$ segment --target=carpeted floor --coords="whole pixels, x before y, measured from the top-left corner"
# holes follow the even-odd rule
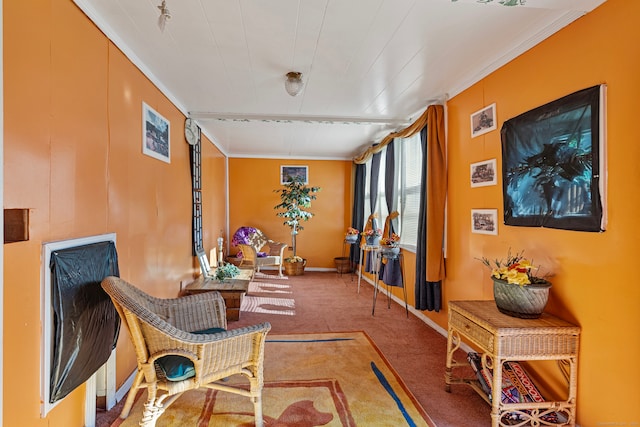
[[[229,329],[266,321],[272,324],[270,335],[354,331],[364,331],[374,342],[430,417],[438,427],[481,427],[490,425],[490,407],[469,387],[462,385],[453,385],[451,394],[444,391],[444,371],[446,348],[446,339],[413,315],[406,317],[404,307],[392,302],[390,310],[386,304],[386,296],[379,295],[375,315],[371,315],[374,288],[362,281],[361,292],[357,294],[357,278],[349,274],[340,275],[334,272],[313,272],[305,271],[304,275],[280,278],[272,274],[261,274],[256,277],[243,301],[243,305],[239,321],[229,322]],[[97,427],[109,426],[119,413],[119,406],[106,413],[98,413]],[[462,361],[466,355],[460,352],[456,358]],[[270,368],[265,364],[266,373]],[[385,425],[373,423],[367,425]]]
[[[379,425],[396,426],[434,426],[424,411],[407,390],[368,336],[362,332],[268,335],[265,347],[265,381],[263,391],[263,407],[265,426],[291,427]],[[206,426],[252,426],[254,421],[253,406],[248,398],[233,394],[204,389],[185,393],[158,419],[157,427]],[[141,417],[145,395],[141,392],[131,414],[123,423],[119,418],[111,427],[136,427]],[[238,376],[230,378],[228,384],[247,384],[246,380]]]

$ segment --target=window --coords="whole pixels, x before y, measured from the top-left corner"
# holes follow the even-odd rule
[[[394,145],[395,147],[396,164],[398,180],[397,185],[397,199],[394,203],[400,215],[396,232],[402,237],[400,243],[405,249],[416,251],[417,238],[418,218],[420,204],[421,177],[423,157],[420,139],[420,132],[410,138],[396,138]],[[385,167],[386,147],[380,154],[381,158],[377,191],[377,201],[373,211],[378,213],[378,227],[383,228],[388,212],[385,196]],[[370,203],[371,159],[366,162],[365,205],[365,221],[371,213]]]

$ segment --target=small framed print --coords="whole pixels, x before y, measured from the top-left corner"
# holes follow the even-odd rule
[[[142,148],[144,154],[165,162],[170,164],[170,122],[152,108],[143,102],[142,114],[143,132]]]
[[[497,128],[496,111],[496,104],[494,103],[470,115],[471,125],[471,134],[472,138],[486,133],[496,129]]]
[[[497,235],[497,209],[472,209],[471,214],[471,223],[472,233],[495,235]]]
[[[478,187],[496,185],[497,183],[496,158],[484,161],[470,164],[470,183],[471,187]]]
[[[308,184],[308,166],[290,165],[282,165],[280,168],[280,183],[285,184],[290,182],[294,179],[299,179],[302,184]]]

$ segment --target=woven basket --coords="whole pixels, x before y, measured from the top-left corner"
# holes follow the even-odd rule
[[[306,265],[306,259],[302,259],[304,260],[301,262],[294,262],[296,263],[288,262],[284,261],[284,270],[286,275],[290,276],[294,276],[303,275],[304,273],[304,269]]]
[[[335,258],[334,259],[335,263],[337,272],[340,273],[347,273],[351,272],[351,263],[349,257],[337,257]]]
[[[494,298],[499,311],[510,316],[520,318],[531,319],[540,317],[548,301],[549,291],[551,287],[551,283],[547,282],[539,284],[531,284],[522,286],[515,284],[510,284],[503,280],[493,278],[494,286]]]

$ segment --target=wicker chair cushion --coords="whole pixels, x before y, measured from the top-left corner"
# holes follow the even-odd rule
[[[195,369],[192,361],[186,357],[178,355],[168,355],[157,359],[155,363],[163,373],[167,380],[172,381],[182,381],[195,376]],[[213,334],[227,331],[222,328],[210,328],[202,331],[194,331],[193,334]]]

